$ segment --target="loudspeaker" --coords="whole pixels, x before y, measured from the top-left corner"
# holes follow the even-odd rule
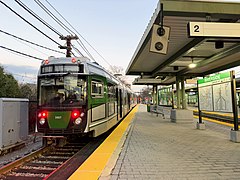
[[[158,25],[154,24],[152,28],[151,42],[150,45],[150,52],[153,52],[163,54],[167,54],[168,43],[169,39],[170,31],[170,27],[163,26],[162,28],[160,25]]]

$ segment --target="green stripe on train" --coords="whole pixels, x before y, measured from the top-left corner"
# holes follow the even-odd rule
[[[49,127],[54,129],[63,128],[67,128],[70,120],[71,112],[72,111],[57,111],[55,112],[49,112],[48,115],[48,121]]]

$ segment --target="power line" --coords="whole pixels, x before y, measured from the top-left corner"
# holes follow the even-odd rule
[[[62,34],[55,29],[49,24],[40,17],[35,13],[26,5],[19,0],[15,0],[15,2],[19,5],[29,13],[43,24],[46,26],[58,35],[61,36]]]
[[[48,56],[48,54],[46,54],[46,53],[41,51],[38,49],[36,48],[38,47],[34,47],[24,42],[17,39],[14,39],[17,41],[22,44],[23,44],[28,47],[34,50],[35,51],[36,51],[46,56]]]
[[[24,76],[24,78],[28,78],[34,80],[36,80],[36,78],[24,75],[13,73],[10,74],[14,75],[19,76],[23,78]]]
[[[64,29],[70,34],[71,34],[71,33],[75,35],[75,32],[73,31],[69,28],[58,18],[42,3],[38,0],[34,0],[40,8],[41,8],[56,22]],[[77,42],[81,48],[85,51],[87,55],[95,61],[94,57],[91,54],[87,49],[83,43],[79,38]],[[52,6],[49,2],[49,5],[63,18],[66,22],[67,20]]]
[[[72,51],[71,52],[74,57],[77,57]]]
[[[83,49],[90,58],[92,58],[92,61],[93,59],[96,63],[96,60],[94,58],[84,45],[80,39],[78,39],[80,40],[76,42],[80,45],[79,46],[83,48]],[[81,46],[81,44],[82,44],[82,45]]]
[[[0,4],[1,3],[11,11],[27,23],[38,31],[45,36],[51,40],[55,43],[60,46],[62,44],[60,44],[54,40],[46,34],[39,29],[24,18],[10,7],[2,1],[0,0]]]
[[[34,0],[40,8],[44,10],[52,19],[56,22],[64,29],[70,34],[73,33],[71,34],[75,34],[72,30],[68,28],[65,24],[61,22],[62,21],[58,19],[45,5],[38,0]]]
[[[63,24],[62,21],[58,19],[54,14],[53,16],[53,13],[51,13],[51,10],[50,12],[46,6],[45,6],[38,0],[33,0],[37,3],[36,1],[38,1],[38,4],[41,4],[41,6],[45,7],[43,8],[45,9],[52,14],[52,15],[51,17],[58,23],[61,23],[65,28],[66,26],[67,30],[64,28],[68,33],[69,31],[74,34],[76,33],[73,31],[65,25],[64,26],[64,22]],[[81,48],[85,51],[87,55],[95,61],[94,57],[91,54],[87,49],[83,43],[79,38],[77,42]],[[57,9],[52,6],[48,1],[46,1],[57,14],[67,22],[67,24],[71,26],[80,36],[84,39],[81,34],[77,32],[75,28],[62,16]]]
[[[10,51],[16,53],[29,57],[39,60],[43,61],[44,59],[39,58],[34,56],[29,55],[15,50],[2,46],[0,46],[0,48]]]
[[[62,17],[69,26],[73,28],[78,35],[91,47],[103,60],[110,66],[111,66],[109,62],[94,48],[80,33],[71,25],[69,21],[68,21],[63,17],[59,11],[57,11],[57,9],[52,6],[51,3],[48,2],[48,0],[44,0],[55,10],[55,13],[56,11],[58,15]],[[93,59],[94,61],[94,58]]]
[[[72,48],[82,56],[85,56],[73,45],[72,44]]]
[[[64,17],[55,7],[54,9],[54,6],[46,0],[45,0],[49,5],[62,19],[72,28],[74,29],[72,30],[75,30],[75,31],[84,41],[88,43],[88,45],[89,45],[94,49],[88,41],[74,28],[69,21],[65,18]],[[83,46],[85,47],[84,44]],[[72,31],[70,31],[72,32],[74,31]]]
[[[35,13],[26,5],[19,0],[15,0],[16,4],[17,3],[29,13],[33,16],[43,24],[53,31],[54,32],[61,37],[62,36],[63,36],[62,34],[55,29],[45,21],[39,16]],[[76,57],[74,53],[72,51],[72,54]]]
[[[9,33],[4,31],[0,29],[0,32],[13,37],[17,39],[21,40],[34,45],[48,50],[59,53],[64,54],[66,53],[63,53],[63,52],[52,49],[38,44],[30,41],[22,38]]]

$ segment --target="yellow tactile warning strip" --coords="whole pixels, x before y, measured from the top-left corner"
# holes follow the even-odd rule
[[[208,121],[213,122],[219,124],[225,125],[230,127],[234,127],[234,125],[229,123],[223,122],[217,120],[209,119],[211,118],[202,117],[202,119]],[[194,118],[198,118],[199,117],[194,115]],[[240,129],[240,126],[239,127]]]
[[[229,117],[233,117],[233,115],[225,113],[212,112],[206,111],[202,111],[203,113],[210,114],[215,114]],[[199,112],[197,110],[193,110],[195,112]],[[240,114],[238,117],[240,118]]]
[[[213,122],[219,124],[225,125],[230,127],[234,127],[234,125],[229,123],[223,122],[216,120],[210,118],[202,117],[202,119],[208,121]],[[201,111],[207,114],[216,114],[225,116],[229,117],[233,117],[233,115],[224,113],[213,112],[203,111]],[[193,110],[195,112],[199,112],[197,110]],[[198,118],[197,114],[196,116],[193,117]],[[240,116],[237,117],[240,118]],[[239,127],[240,129],[240,126]]]
[[[124,119],[119,125],[109,136],[93,153],[69,178],[69,180],[76,180],[83,179],[92,180],[96,180],[98,179],[109,160],[116,148],[124,133],[127,129],[133,118],[138,108],[138,106],[136,106]]]

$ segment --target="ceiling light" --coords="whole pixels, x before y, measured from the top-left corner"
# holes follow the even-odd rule
[[[194,63],[192,63],[188,65],[190,69],[191,68],[194,68],[198,65]]]
[[[197,64],[193,62],[193,58],[190,59],[192,59],[192,63],[188,65],[190,69],[191,68],[195,68],[197,65]]]

